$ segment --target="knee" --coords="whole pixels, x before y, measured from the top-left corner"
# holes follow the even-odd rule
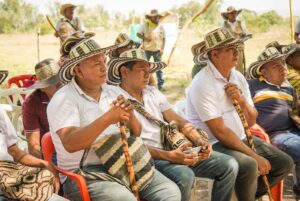
[[[221,163],[221,164],[223,167],[223,174],[224,176],[224,172],[228,177],[233,177],[231,178],[235,179],[238,173],[239,167],[238,162],[235,160],[236,159],[230,156],[226,156]]]
[[[239,175],[242,177],[247,177],[249,179],[251,178],[256,180],[258,175],[258,165],[255,159],[252,158],[247,156],[241,160],[240,159],[239,168]]]
[[[185,168],[185,169],[177,174],[178,180],[177,185],[181,188],[192,188],[194,181],[195,177],[195,173],[189,168]]]

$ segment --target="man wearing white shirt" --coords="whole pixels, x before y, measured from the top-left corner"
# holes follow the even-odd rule
[[[237,19],[237,17],[242,11],[241,9],[237,10],[232,6],[229,6],[226,11],[221,13],[221,17],[222,16],[224,20],[223,25],[223,27],[228,29],[236,39],[240,38],[247,35],[249,33],[248,32],[245,25],[241,20]],[[241,44],[239,46],[239,53],[238,62],[236,66],[235,66],[237,70],[244,74],[245,73],[244,54],[244,46],[245,45]]]
[[[102,48],[90,37],[78,38],[76,42],[72,37],[73,46],[68,48],[70,59],[62,67],[59,72],[60,79],[68,83],[55,94],[48,105],[47,112],[51,134],[57,155],[58,166],[68,170],[73,171],[79,168],[79,164],[83,154],[83,150],[89,148],[94,141],[100,139],[104,136],[119,133],[118,122],[125,122],[132,135],[139,136],[141,131],[141,126],[134,114],[129,102],[121,95],[117,87],[106,85],[106,52],[119,46],[113,46]],[[86,179],[88,189],[91,200],[95,200],[108,201],[112,200],[121,201],[136,201],[135,196],[122,183],[107,179]],[[139,193],[140,197],[149,201],[157,201],[161,200],[172,201],[179,201],[181,197],[179,189],[174,183],[157,171],[155,171],[152,179],[143,189],[139,189]],[[86,172],[92,172],[101,174],[105,174],[111,177],[104,165],[100,163],[100,156],[98,157],[93,150],[90,150],[84,162],[83,167]],[[80,193],[75,181],[61,177],[61,181],[65,192],[71,200],[81,200]],[[110,155],[108,153],[104,153],[102,157]],[[113,146],[104,142],[105,146]]]
[[[231,101],[236,99],[246,117],[247,122],[250,127],[256,123],[257,112],[253,105],[247,83],[243,75],[234,69],[238,59],[238,45],[243,42],[243,39],[235,39],[227,29],[223,28],[219,28],[206,34],[205,39],[205,47],[200,54],[195,56],[194,61],[197,63],[203,61],[203,57],[207,59],[207,66],[196,75],[188,89],[187,96],[187,118],[196,128],[200,128],[206,131],[209,136],[209,140],[213,145],[214,150],[231,156],[235,158],[239,165],[239,172],[236,181],[235,190],[238,200],[249,201],[254,201],[256,197],[262,196],[266,191],[261,178],[257,179],[257,175],[267,175],[272,187],[288,174],[292,167],[292,163],[291,158],[281,151],[257,138],[254,137],[257,153],[253,152],[247,145],[245,133],[242,123]]]

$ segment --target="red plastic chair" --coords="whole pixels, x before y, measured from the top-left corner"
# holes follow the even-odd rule
[[[11,78],[7,80],[7,88],[9,88],[14,84],[18,86],[20,88],[26,88],[32,85],[37,79],[35,75],[29,74],[23,74],[25,75],[20,75],[12,77]]]
[[[281,180],[280,183],[279,183],[272,188],[271,190],[273,198],[273,201],[283,201],[283,180]],[[268,143],[270,143],[270,140],[268,135],[263,132],[259,129],[253,128],[250,129],[252,135],[253,135],[260,138]]]
[[[76,181],[77,184],[79,188],[82,200],[83,201],[90,201],[90,199],[89,192],[88,192],[85,179],[80,175],[64,170],[54,165],[52,161],[52,157],[55,152],[55,148],[53,143],[52,140],[50,132],[47,132],[42,138],[42,149],[43,155],[45,160],[52,163],[56,170],[60,173]]]

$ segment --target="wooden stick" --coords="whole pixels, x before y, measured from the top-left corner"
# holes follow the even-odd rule
[[[124,123],[125,122],[120,122],[120,131],[122,140],[123,150],[125,157],[127,167],[129,175],[130,186],[132,190],[133,194],[134,194],[138,201],[140,200],[139,197],[138,189],[136,183],[134,171],[134,169],[129,151],[127,139],[126,134],[126,127]]]
[[[248,126],[248,124],[244,114],[237,100],[233,100],[233,105],[239,116],[243,125],[247,139],[249,145],[251,149],[255,152],[257,152],[256,151],[252,135]],[[270,185],[266,175],[261,175],[264,183],[266,187],[268,195],[270,201],[273,201]]]
[[[167,62],[167,66],[169,66],[171,62],[171,59],[176,47],[178,42],[181,37],[181,36],[192,22],[193,22],[201,15],[207,12],[208,8],[211,6],[214,1],[215,0],[210,0],[204,7],[202,10],[197,13],[185,23],[185,24],[181,30],[178,34],[175,42],[173,46],[169,55],[168,61]]]

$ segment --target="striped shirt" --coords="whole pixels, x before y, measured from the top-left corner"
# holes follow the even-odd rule
[[[267,81],[262,77],[258,79],[254,79],[249,81],[249,85],[252,99],[257,110],[259,114],[258,113],[257,123],[264,128],[269,135],[275,134],[278,132],[284,131],[294,127],[295,126],[288,114],[288,109],[292,106],[293,96],[293,90],[292,86],[285,82],[281,85],[275,85]]]

